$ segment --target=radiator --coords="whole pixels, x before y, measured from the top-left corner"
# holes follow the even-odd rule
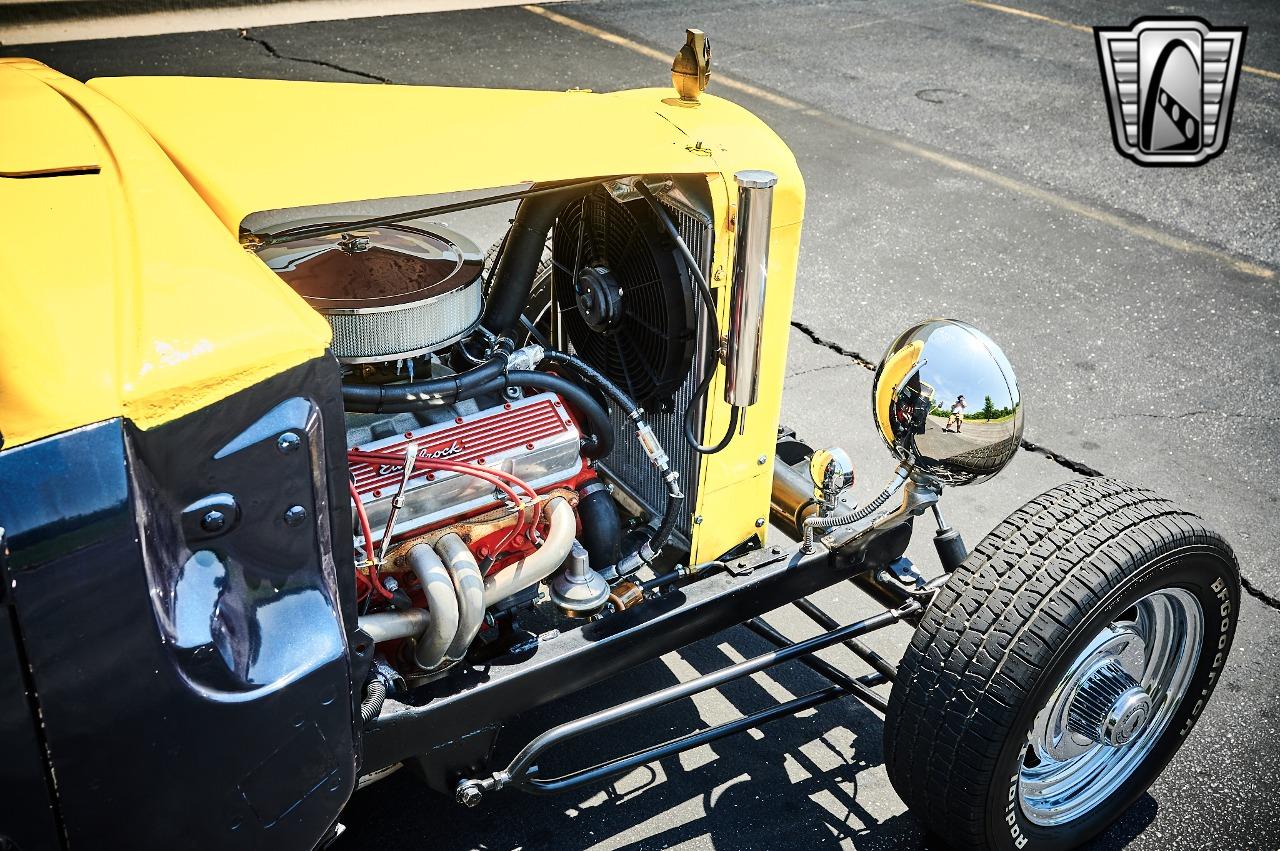
[[[673,469],[679,473],[679,483],[685,495],[685,510],[676,527],[676,536],[686,548],[691,540],[691,521],[693,509],[696,504],[700,456],[689,447],[683,436],[683,418],[697,384],[702,379],[706,342],[702,323],[706,307],[694,293],[695,327],[700,329],[691,372],[672,400],[673,408],[664,412],[646,409],[645,416],[670,458]],[[611,413],[615,441],[614,448],[601,464],[605,476],[624,491],[626,496],[652,515],[659,515],[665,505],[667,488],[635,438],[635,430],[630,420],[615,408]],[[703,214],[675,202],[668,197],[661,199],[693,256],[700,260],[703,273],[709,278],[713,240],[711,221]],[[701,428],[696,428],[695,434],[701,436]]]

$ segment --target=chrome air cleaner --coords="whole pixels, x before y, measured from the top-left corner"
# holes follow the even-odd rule
[[[424,354],[456,341],[474,325],[482,312],[482,253],[463,236],[435,223],[383,225],[267,246],[258,256],[328,321],[333,331],[331,350],[340,361],[351,363],[383,362]],[[323,219],[290,223],[290,227],[321,223]]]

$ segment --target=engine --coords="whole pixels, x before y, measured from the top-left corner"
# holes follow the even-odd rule
[[[468,238],[436,223],[353,224],[345,229],[328,220],[307,220],[290,226],[305,236],[260,250],[260,257],[332,325],[332,352],[342,366],[351,503],[360,626],[376,644],[381,667],[413,683],[442,676],[463,659],[477,659],[515,633],[514,620],[521,610],[555,618],[599,617],[644,601],[641,570],[655,571],[664,544],[670,557],[687,551],[690,519],[684,489],[696,482],[697,454],[686,445],[684,417],[705,387],[709,367],[698,344],[700,318],[708,312],[694,293],[690,265],[696,250],[705,271],[710,226],[681,205],[648,203],[629,187],[598,186],[522,203],[511,231],[490,267]]]
[[[381,455],[400,461],[352,461],[350,467],[354,488],[371,525],[374,545],[380,544],[388,526],[393,539],[499,509],[504,505],[503,493],[484,481],[461,472],[417,470],[400,491],[408,451],[421,459],[473,465],[510,474],[540,493],[554,488],[574,488],[589,471],[581,454],[581,435],[560,398],[552,393],[542,393],[508,401],[469,414],[452,405],[431,413],[435,422],[424,425],[414,413],[362,423],[369,415],[353,415],[348,426],[348,445],[354,459]],[[480,545],[476,556],[487,560],[492,552]],[[402,501],[398,513],[392,518],[396,496]]]

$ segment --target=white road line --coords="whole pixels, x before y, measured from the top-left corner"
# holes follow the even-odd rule
[[[191,9],[52,21],[0,25],[0,45],[6,46],[54,42],[65,42],[273,26],[277,25],[474,9],[519,5],[522,0],[299,0],[289,2],[202,9]]]

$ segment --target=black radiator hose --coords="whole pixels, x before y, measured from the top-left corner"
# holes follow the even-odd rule
[[[367,413],[402,412],[422,409],[435,405],[448,404],[476,395],[477,388],[502,375],[506,369],[508,352],[500,350],[491,359],[473,369],[447,376],[408,383],[380,384],[342,383],[342,396],[345,409],[352,412]]]
[[[584,379],[593,383],[618,405],[633,422],[637,431],[637,438],[666,483],[668,491],[668,497],[661,521],[652,537],[635,553],[618,565],[618,575],[624,575],[639,567],[641,562],[651,562],[669,539],[679,519],[684,502],[684,496],[678,485],[678,473],[670,468],[669,459],[645,420],[641,407],[613,382],[593,367],[574,355],[559,351],[548,350],[544,354],[544,361],[570,369]]]
[[[505,336],[515,328],[528,303],[536,274],[544,252],[548,233],[564,206],[584,196],[594,189],[594,185],[569,187],[525,198],[520,203],[498,259],[481,324],[495,336]]]
[[[579,497],[578,511],[582,527],[580,539],[589,556],[589,563],[597,569],[617,564],[621,557],[622,525],[617,507],[606,485],[598,479],[593,479],[578,489]]]

